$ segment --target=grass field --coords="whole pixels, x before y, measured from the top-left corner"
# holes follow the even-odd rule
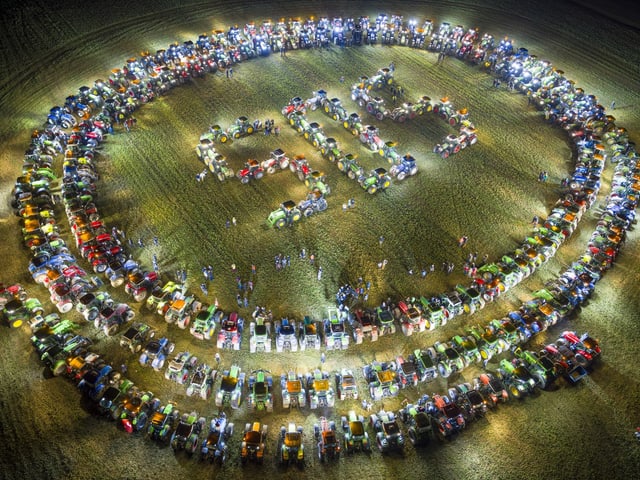
[[[571,149],[562,133],[548,126],[523,97],[491,86],[491,76],[451,58],[438,67],[435,53],[379,46],[291,52],[286,59],[275,55],[238,65],[231,80],[220,74],[192,81],[136,112],[138,124],[129,135],[119,131],[105,143],[100,156],[99,209],[109,225],[118,225],[131,239],[144,238],[147,248],[132,251],[147,267],[156,253],[164,275],[170,279],[177,268],[188,268],[190,288],[197,291],[203,264],[213,264],[216,277],[208,289],[226,311],[234,309],[236,290],[232,262],[246,281],[253,263],[258,270],[250,306],[266,305],[279,315],[322,317],[341,283],[371,280],[370,306],[390,297],[443,292],[466,280],[459,268],[469,250],[494,259],[516,248],[529,231],[532,215],[544,217],[558,196],[558,183],[572,170]],[[600,338],[605,352],[602,364],[580,388],[561,388],[504,408],[475,424],[455,441],[417,452],[408,447],[404,459],[382,456],[342,458],[339,466],[327,467],[310,458],[306,475],[423,478],[429,473],[444,478],[557,478],[563,476],[628,478],[640,468],[640,456],[631,434],[638,421],[639,382],[635,368],[640,314],[638,237],[631,231],[619,263],[598,286],[596,296],[574,321],[574,327]],[[1,190],[8,193],[18,173],[30,130],[39,126],[47,110],[81,85],[103,76],[139,51],[194,38],[203,31],[255,19],[355,12],[374,16],[391,6],[376,2],[331,3],[292,2],[287,7],[246,3],[140,2],[131,11],[124,1],[110,4],[108,21],[99,27],[75,21],[79,4],[69,1],[49,16],[35,14],[37,6],[10,6],[3,20],[0,90]],[[128,438],[110,424],[94,418],[67,382],[45,379],[24,335],[6,329],[0,337],[0,416],[7,450],[0,463],[0,478],[129,478],[135,470],[140,477],[235,476],[256,474],[254,470],[240,470],[237,452],[239,434],[233,438],[231,462],[216,470],[137,438]],[[279,109],[295,94],[307,99],[319,87],[342,99],[348,111],[358,111],[349,97],[349,87],[362,74],[370,75],[392,61],[408,98],[449,96],[455,106],[467,106],[479,133],[479,143],[444,162],[430,150],[450,130],[431,113],[403,125],[362,116],[380,127],[382,139],[398,140],[399,150],[417,157],[420,173],[372,197],[340,173],[285,123]],[[471,2],[394,3],[393,10],[480,28],[498,36],[505,34],[547,58],[608,105],[615,99],[617,120],[637,138],[638,31],[569,4],[553,5],[561,13],[550,17],[536,3],[502,2],[479,8]],[[281,232],[267,228],[265,218],[285,199],[301,200],[306,188],[287,170],[243,186],[235,179],[223,184],[209,176],[200,184],[194,177],[203,168],[194,151],[200,134],[215,122],[227,126],[239,115],[262,119],[273,118],[281,128],[281,137],[255,135],[219,148],[236,171],[247,158],[265,159],[278,146],[290,155],[304,153],[314,167],[325,172],[332,191],[328,210]],[[475,316],[463,317],[431,334],[389,338],[328,356],[328,370],[348,363],[355,369],[374,358],[383,360],[447,337],[468,325],[500,317],[577,256],[595,225],[596,216],[587,214],[575,235],[539,273]],[[127,362],[131,379],[162,397],[209,416],[216,410],[212,404],[185,398],[183,389],[142,368],[112,340],[101,337],[96,344],[117,365]],[[3,205],[0,227],[3,268],[0,281],[27,283],[28,252],[20,248],[17,221]],[[223,365],[240,362],[245,370],[267,365],[276,375],[294,366],[302,372],[319,365],[319,355],[248,355],[246,344],[240,353],[223,353]],[[368,167],[385,166],[382,157],[370,153],[355,138],[321,112],[307,115]],[[216,350],[154,317],[146,319],[201,357],[211,359]],[[305,424],[309,452],[316,414],[284,414],[277,410],[263,419],[271,426],[272,455],[279,424],[294,420]],[[406,391],[407,399],[447,387],[445,380]],[[276,273],[272,259],[279,253],[292,256],[291,267]],[[437,270],[425,280],[406,272],[433,263]],[[267,462],[263,473],[301,476]],[[317,256],[314,267],[297,258],[302,247]],[[244,409],[232,414],[238,432],[249,418]],[[439,268],[444,260],[456,263],[456,272],[448,277]],[[550,171],[548,184],[536,182],[539,170]],[[456,243],[463,233],[471,239],[463,251]],[[563,329],[560,325],[536,342],[554,337]],[[342,203],[355,198],[355,207],[343,213]],[[239,225],[227,229],[224,222],[235,215]],[[406,392],[396,401],[383,403],[386,408],[396,408]],[[317,265],[323,266],[323,281],[316,280]],[[383,258],[390,262],[384,271],[376,267]],[[337,416],[355,403],[328,413]],[[153,247],[151,237],[158,236],[161,245]]]

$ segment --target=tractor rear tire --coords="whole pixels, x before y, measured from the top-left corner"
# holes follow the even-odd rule
[[[353,170],[349,170],[347,174],[348,178],[352,180],[354,180],[356,177],[356,175],[354,171]]]
[[[249,177],[245,176],[243,178],[242,176],[240,180],[242,184],[248,184],[250,180]]]
[[[268,167],[266,171],[267,171],[268,174],[274,174],[276,170],[275,167],[271,166],[272,167]]]
[[[341,161],[340,160],[337,164],[338,169],[342,172],[344,172],[345,168],[345,166],[343,162]]]
[[[222,172],[219,172],[217,175],[218,180],[221,182],[223,182],[224,181],[226,177],[225,176]]]
[[[404,172],[400,172],[399,174],[398,172],[397,179],[399,181],[403,181],[406,177],[406,173]]]
[[[286,221],[284,218],[280,218],[275,222],[275,226],[278,228],[281,228],[285,226],[286,225]]]
[[[377,112],[375,115],[376,119],[379,121],[385,120],[384,119],[384,113],[382,112]]]
[[[233,138],[235,139],[239,139],[241,136],[242,135],[238,132],[237,132],[233,134]]]
[[[313,215],[314,211],[313,207],[307,207],[309,208],[305,209],[303,213],[306,218],[307,216],[307,218]]]
[[[377,187],[373,185],[369,187],[368,186],[367,192],[370,194],[375,194],[377,190]]]
[[[247,134],[249,134],[249,135],[254,133],[254,128],[251,126],[250,125],[247,129]]]
[[[302,215],[299,211],[297,212],[295,212],[292,216],[292,221],[295,222],[299,221],[301,219]]]

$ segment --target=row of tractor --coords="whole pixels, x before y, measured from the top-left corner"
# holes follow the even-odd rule
[[[314,92],[312,97],[304,101],[299,97],[292,98],[287,106],[282,109],[283,114],[288,117],[293,116],[293,125],[300,132],[304,132],[305,113],[307,109],[315,110],[320,108],[335,121],[340,123],[372,151],[378,153],[391,163],[390,175],[400,181],[417,173],[417,166],[414,158],[409,154],[402,156],[396,151],[397,143],[390,141],[386,142],[380,139],[378,127],[371,125],[364,125],[357,113],[348,114],[338,98],[329,98],[326,91],[321,89]],[[338,161],[338,167],[352,179],[361,178],[363,170],[356,160],[356,156],[352,154],[345,154],[338,148],[336,140],[330,137],[320,149],[323,156],[334,162]]]
[[[373,194],[380,190],[384,190],[391,185],[391,178],[387,173],[386,169],[380,167],[373,170],[366,174],[364,168],[357,162],[355,154],[345,154],[338,148],[336,140],[326,136],[320,125],[316,122],[308,122],[302,110],[297,110],[288,115],[288,121],[293,128],[300,133],[316,148],[320,151],[323,156],[333,162],[336,162],[339,170],[346,174],[349,178],[358,182],[362,188],[370,194]],[[289,109],[286,106],[283,111]]]
[[[583,378],[602,354],[598,342],[586,334],[581,335],[568,331],[536,352],[515,348],[513,360],[503,359],[496,373],[483,373],[472,381],[458,384],[448,389],[446,394],[421,395],[414,403],[405,401],[397,414],[383,409],[370,415],[368,421],[353,410],[341,418],[339,430],[335,422],[321,416],[313,428],[314,448],[320,461],[337,459],[342,450],[348,454],[359,451],[368,452],[372,449],[367,422],[380,452],[403,451],[407,439],[416,447],[426,445],[436,438],[450,438],[464,429],[471,421],[483,417],[489,409],[512,398],[519,399],[538,390],[548,389],[561,375],[573,383]],[[170,444],[176,453],[182,451],[204,460],[225,462],[234,428],[222,410],[208,422],[194,411],[181,414],[173,401],[164,403],[150,392],[141,390],[126,379],[98,354],[89,351],[91,340],[71,333],[77,326],[52,314],[46,321],[33,326],[31,342],[44,364],[60,375],[65,375],[91,403],[97,414],[117,421],[119,426],[128,433],[140,433],[157,442]],[[334,407],[329,373],[317,370],[304,376],[291,371],[280,376],[284,408],[304,407],[306,401],[310,408]],[[375,362],[364,367],[365,376],[370,382],[370,391],[380,391],[379,399],[397,394],[398,388],[415,383],[399,357],[396,365]],[[276,441],[276,457],[279,463],[304,465],[304,428],[291,423],[282,427]],[[224,372],[214,401],[218,407],[238,408],[243,397],[246,376],[236,364]],[[271,411],[273,407],[273,378],[268,370],[255,370],[249,374],[247,402],[250,409]],[[246,424],[240,446],[242,464],[250,460],[262,463],[267,449],[268,426],[255,422]],[[358,397],[353,373],[346,368],[335,374],[335,380],[341,399]],[[182,377],[172,378],[171,364],[164,377],[178,381]],[[203,374],[200,367],[195,367],[192,379]],[[408,381],[393,383],[392,379],[403,375]]]

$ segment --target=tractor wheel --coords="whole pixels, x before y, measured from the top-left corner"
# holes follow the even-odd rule
[[[248,184],[250,180],[248,176],[244,176],[240,178],[242,184]]]
[[[292,127],[294,124],[295,123],[293,118],[291,118],[290,117],[289,122]]]
[[[22,318],[19,318],[12,320],[10,324],[11,328],[20,328],[22,325],[24,323]]]
[[[449,156],[449,151],[447,150],[443,150],[440,155],[443,159],[447,159]]]
[[[328,157],[328,160],[333,163],[334,162],[336,161],[336,156],[334,154],[330,154]]]
[[[356,177],[356,175],[354,171],[353,170],[349,170],[347,174],[348,178],[352,180],[354,180]]]
[[[305,131],[303,135],[305,139],[307,139],[308,140],[310,136],[310,135],[308,131]]]
[[[372,104],[367,104],[366,109],[367,112],[371,114],[375,113],[374,112],[374,109]]]
[[[343,127],[346,129],[350,129],[350,125],[348,121],[344,121],[343,123]]]
[[[376,119],[380,121],[384,120],[384,113],[382,112],[377,112],[375,115]]]
[[[254,130],[252,126],[249,126],[247,129],[247,134],[249,134],[249,135],[254,133]]]
[[[404,115],[400,115],[397,119],[398,122],[400,123],[404,123],[406,121],[406,117]]]
[[[359,134],[358,130],[354,128],[354,129],[351,130],[351,132],[353,136],[357,136]]]
[[[284,218],[280,218],[275,222],[275,226],[278,228],[281,228],[285,226],[286,225],[286,221]]]
[[[312,145],[315,147],[313,148],[317,148],[319,145],[318,141],[315,138],[312,142]]]
[[[456,126],[458,123],[458,118],[457,116],[453,116],[449,118],[448,123],[452,126]]]
[[[344,172],[345,168],[345,166],[343,162],[341,161],[340,160],[337,164],[338,169],[342,172]]]
[[[321,147],[320,151],[323,156],[325,156],[327,152],[327,151],[326,147],[322,146],[324,147]]]
[[[299,172],[298,173],[298,178],[300,181],[304,181],[305,180],[304,175],[301,171]]]
[[[514,385],[510,385],[508,388],[510,395],[517,399],[521,397],[521,394],[517,387]]]
[[[224,181],[226,177],[225,176],[222,172],[219,172],[217,175],[218,180],[221,182],[223,182]]]
[[[267,173],[270,174],[274,174],[276,170],[275,167],[272,166],[267,168]]]
[[[280,164],[280,168],[283,170],[287,169],[289,166],[289,161],[287,160],[283,160]]]
[[[333,114],[332,117],[333,120],[336,121],[338,120],[338,118],[337,114]]]
[[[242,136],[241,135],[240,132],[237,132],[233,134],[233,138],[238,139]]]
[[[106,325],[102,328],[106,336],[114,336],[118,329],[118,327],[117,323],[114,323],[110,325]]]
[[[406,173],[404,172],[400,172],[399,174],[398,172],[397,179],[399,181],[403,181],[406,177]]]
[[[254,176],[256,180],[257,179],[258,180],[262,178],[264,174],[262,171],[258,171],[260,172],[256,172]]]
[[[330,111],[330,109],[328,105],[325,105],[324,110],[327,113],[331,112]]]
[[[377,190],[377,187],[373,185],[372,185],[368,187],[367,192],[370,194],[375,194]]]
[[[390,181],[389,180],[385,180],[382,185],[382,189],[386,189],[389,188],[390,184]]]
[[[359,99],[358,102],[358,104],[361,108],[365,106],[365,101],[363,99]]]
[[[136,302],[140,302],[144,301],[147,295],[147,290],[145,289],[143,289],[138,292],[138,293],[134,295],[134,299]]]
[[[307,216],[307,218],[313,215],[314,211],[313,207],[307,207],[309,208],[305,209],[303,213],[306,218]]]
[[[453,153],[456,154],[460,152],[461,148],[461,146],[460,145],[456,145],[453,149]]]
[[[379,150],[378,148],[378,154],[383,157],[385,156],[385,154],[384,149],[380,148]],[[376,148],[377,150],[377,145]]]
[[[64,361],[58,361],[54,366],[52,369],[52,374],[55,376],[59,376],[66,372],[66,362]]]
[[[299,221],[301,219],[302,215],[299,211],[296,211],[292,216],[292,221],[295,222]]]

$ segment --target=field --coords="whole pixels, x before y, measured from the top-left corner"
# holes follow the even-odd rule
[[[132,239],[142,238],[146,246],[131,251],[147,267],[156,254],[164,277],[173,279],[176,269],[187,269],[190,289],[199,290],[202,265],[212,264],[215,275],[206,301],[217,299],[224,310],[236,308],[236,275],[256,283],[243,314],[246,318],[257,304],[273,309],[274,317],[322,317],[341,284],[370,280],[369,306],[408,294],[436,294],[468,281],[460,268],[470,250],[493,259],[513,250],[531,230],[532,216],[544,217],[558,197],[559,182],[572,171],[572,151],[563,133],[549,126],[521,95],[494,88],[487,73],[451,58],[437,66],[436,54],[404,48],[379,46],[290,52],[285,59],[275,55],[237,65],[232,79],[222,73],[195,80],[140,109],[131,134],[119,129],[101,148],[98,207],[108,225],[117,225]],[[2,17],[0,67],[0,189],[7,200],[32,130],[40,126],[49,108],[143,50],[155,51],[174,41],[195,40],[201,32],[270,17],[395,13],[476,27],[500,37],[506,35],[558,67],[607,107],[614,101],[616,121],[638,139],[639,32],[637,22],[615,9],[609,17],[572,2],[458,2],[318,2],[296,1],[282,5],[244,2],[140,1],[132,8],[123,0],[101,7],[101,23],[81,21],[86,3],[70,0],[53,10],[42,2],[9,5]],[[600,366],[576,389],[560,383],[560,389],[502,407],[449,443],[434,443],[426,450],[407,448],[404,456],[341,457],[338,465],[321,465],[312,453],[312,428],[318,414],[274,412],[262,418],[269,426],[272,459],[278,426],[292,420],[305,425],[309,454],[304,476],[395,478],[553,478],[630,478],[640,469],[640,453],[632,434],[639,421],[640,382],[635,367],[640,316],[638,229],[631,231],[617,265],[598,285],[595,295],[572,322],[572,328],[599,338],[605,351]],[[28,344],[27,334],[3,327],[0,336],[0,414],[5,450],[0,463],[0,478],[180,478],[185,476],[236,477],[257,474],[257,469],[241,467],[238,457],[239,432],[231,442],[231,460],[222,468],[205,465],[140,438],[130,438],[108,422],[95,418],[68,381],[46,378]],[[372,197],[320,156],[287,125],[279,110],[295,94],[307,99],[318,87],[341,99],[349,112],[358,110],[349,97],[350,84],[392,62],[409,98],[448,96],[456,106],[467,106],[479,133],[479,143],[446,161],[431,153],[432,146],[451,131],[432,114],[405,124],[378,121],[382,138],[396,140],[402,153],[409,152],[417,159],[420,173]],[[312,166],[325,172],[332,191],[328,210],[281,232],[266,227],[265,219],[283,200],[303,198],[307,189],[287,170],[243,186],[236,180],[220,183],[210,175],[198,183],[194,176],[204,168],[193,149],[210,124],[228,125],[239,116],[274,120],[281,129],[280,137],[255,135],[219,148],[236,171],[248,157],[263,160],[278,146],[290,155],[305,154]],[[571,262],[582,250],[597,221],[597,204],[556,257],[497,303],[472,316],[464,316],[430,334],[388,338],[327,355],[326,370],[349,364],[356,370],[373,359],[386,360],[459,332],[466,326],[501,317]],[[118,365],[127,363],[131,379],[166,400],[176,400],[181,410],[212,416],[214,403],[187,399],[183,389],[142,368],[112,340],[99,335],[95,345]],[[18,222],[6,201],[0,205],[1,282],[22,282],[40,299],[45,295],[27,277],[28,252],[21,247]],[[222,366],[240,363],[245,371],[263,365],[277,375],[292,367],[303,373],[320,365],[320,354],[249,355],[246,344],[240,353],[222,353]],[[368,169],[387,164],[320,111],[308,114],[346,151],[354,152]],[[142,311],[138,315],[177,340],[178,349],[188,349],[212,362],[216,349]],[[443,390],[448,384],[443,380],[404,391],[398,400],[384,402],[384,407],[396,409],[402,399]],[[295,469],[284,471],[268,460],[261,471],[266,475],[301,476]],[[251,417],[245,407],[231,415],[238,433]],[[273,259],[276,254],[291,255],[291,266],[277,273]],[[534,340],[539,344],[556,337],[565,327],[560,325]],[[335,417],[361,405],[355,402],[326,413]],[[455,262],[456,272],[447,276],[439,269],[443,262]],[[317,257],[314,265],[298,257],[302,247]],[[433,263],[437,270],[423,279],[419,270]],[[448,379],[451,384],[473,377],[473,371]],[[548,183],[536,181],[541,169],[550,172]],[[464,250],[456,244],[462,234],[470,237]],[[354,198],[355,206],[344,211],[341,205]],[[385,258],[389,262],[384,270],[376,265]],[[234,216],[238,226],[224,225]]]

